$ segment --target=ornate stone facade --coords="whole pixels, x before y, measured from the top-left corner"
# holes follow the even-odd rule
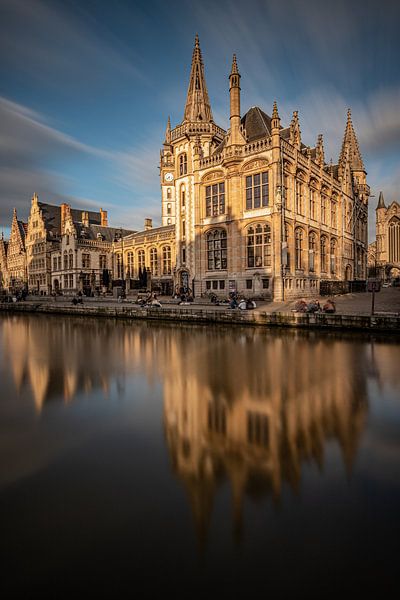
[[[196,35],[188,92],[183,121],[172,129],[169,118],[161,156],[160,171],[162,194],[162,223],[175,226],[176,246],[175,284],[193,288],[196,296],[209,292],[226,293],[236,290],[249,296],[263,296],[279,300],[289,297],[312,295],[318,292],[320,280],[365,279],[367,258],[367,225],[369,188],[366,182],[366,174],[349,110],[340,157],[337,164],[325,164],[322,135],[312,149],[302,142],[298,114],[295,110],[290,126],[282,127],[276,103],[270,116],[257,107],[253,107],[242,117],[240,106],[240,75],[234,55],[230,77],[230,127],[227,133],[214,123],[206,85],[199,41]]]
[[[387,208],[384,199],[383,194],[381,191],[376,211],[376,242],[375,251],[377,274],[382,280],[388,280],[400,277],[400,204],[394,200]]]

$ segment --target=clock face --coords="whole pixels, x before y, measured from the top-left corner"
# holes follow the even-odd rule
[[[165,175],[165,181],[169,182],[173,181],[173,173],[169,172],[168,171]]]

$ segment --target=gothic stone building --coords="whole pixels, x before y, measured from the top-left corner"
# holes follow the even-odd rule
[[[318,292],[320,281],[366,279],[368,188],[366,174],[349,110],[340,157],[337,164],[326,164],[322,136],[318,136],[317,145],[311,149],[302,142],[297,110],[288,128],[282,126],[275,101],[271,117],[258,107],[253,107],[242,116],[240,104],[240,76],[235,55],[229,77],[230,111],[230,129],[226,131],[214,122],[207,90],[199,41],[196,36],[183,121],[172,129],[169,118],[161,156],[162,225],[175,227],[176,249],[175,284],[192,288],[196,296],[212,291],[225,295],[233,289],[251,296],[264,296],[279,300],[290,297],[312,295]]]
[[[9,241],[1,240],[1,249],[0,253],[1,259],[1,275],[3,287],[12,292],[17,292],[26,288],[27,282],[27,271],[26,240],[28,224],[18,219],[16,210],[14,207]]]
[[[382,279],[386,280],[400,277],[400,204],[394,201],[387,208],[381,191],[376,211],[376,242],[373,250],[375,254],[374,258],[376,261],[377,274]]]

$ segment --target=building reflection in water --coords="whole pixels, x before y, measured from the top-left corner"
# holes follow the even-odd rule
[[[285,483],[297,490],[300,482],[302,465],[312,462],[322,470],[324,466],[324,453],[329,441],[339,445],[346,470],[350,473],[365,422],[368,402],[367,383],[372,379],[382,386],[387,379],[397,386],[397,353],[391,352],[390,343],[371,343],[365,338],[359,340],[324,335],[240,329],[181,327],[142,323],[138,324],[76,319],[2,318],[1,352],[11,371],[17,396],[24,387],[30,386],[36,411],[40,414],[48,401],[61,398],[69,404],[81,393],[90,396],[94,390],[101,390],[107,395],[114,384],[119,394],[127,377],[145,375],[148,385],[161,382],[164,396],[164,426],[167,445],[174,471],[185,486],[190,502],[200,543],[204,541],[211,516],[215,493],[221,482],[228,480],[232,491],[233,522],[236,535],[240,537],[242,525],[242,505],[245,496],[256,498],[270,495],[277,503]]]

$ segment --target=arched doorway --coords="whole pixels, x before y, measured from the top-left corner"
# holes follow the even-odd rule
[[[60,280],[56,279],[54,281],[54,289],[55,293],[58,293],[59,291],[59,281]]]
[[[351,265],[347,265],[345,269],[345,279],[346,281],[350,281],[352,278],[352,270]]]

